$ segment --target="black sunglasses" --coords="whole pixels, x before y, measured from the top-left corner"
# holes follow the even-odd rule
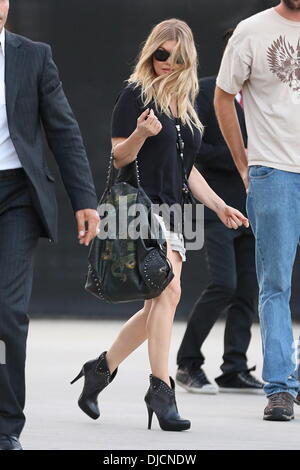
[[[163,49],[158,49],[153,53],[153,57],[158,61],[163,62],[167,61],[171,54],[171,53]],[[177,59],[176,63],[182,65],[184,62],[181,56]]]

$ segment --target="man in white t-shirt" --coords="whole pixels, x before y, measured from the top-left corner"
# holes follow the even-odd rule
[[[247,190],[247,212],[256,240],[256,264],[259,287],[259,307],[264,357],[263,378],[266,382],[265,391],[269,401],[264,413],[264,419],[286,421],[294,419],[294,401],[299,391],[299,374],[295,373],[294,344],[289,303],[291,290],[291,276],[300,234],[300,30],[300,0],[282,0],[277,7],[268,9],[241,22],[230,40],[223,58],[217,81],[215,107],[221,129]],[[235,96],[241,88],[243,93],[246,123],[248,132],[248,150],[245,150],[234,104]]]

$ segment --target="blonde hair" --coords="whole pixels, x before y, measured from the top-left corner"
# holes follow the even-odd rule
[[[192,32],[188,25],[183,21],[176,19],[170,19],[157,24],[152,30],[143,46],[138,58],[138,60],[133,72],[128,81],[137,87],[141,86],[142,92],[141,97],[146,107],[153,100],[157,109],[172,118],[169,106],[172,97],[176,97],[178,108],[178,115],[184,124],[187,124],[193,132],[192,124],[202,132],[203,127],[194,108],[195,100],[199,90],[197,71],[198,62],[197,57],[197,53]],[[153,66],[153,53],[166,42],[174,39],[177,43],[170,57],[171,64],[174,65],[179,58],[182,58],[183,64],[178,69],[166,75],[160,76],[156,76]]]

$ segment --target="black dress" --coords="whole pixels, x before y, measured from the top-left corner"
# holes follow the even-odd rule
[[[141,87],[134,88],[133,84],[128,84],[118,96],[113,112],[112,119],[112,137],[122,137],[126,138],[130,136],[136,128],[138,118],[147,107],[152,109],[162,125],[162,130],[158,135],[147,138],[143,146],[138,154],[138,162],[141,185],[153,203],[158,204],[166,204],[171,207],[174,204],[181,204],[183,173],[182,164],[176,148],[177,136],[175,125],[175,120],[156,110],[154,103],[146,107],[144,105],[141,98]],[[193,128],[193,134],[187,125],[181,125],[181,132],[185,144],[184,153],[184,162],[187,175],[188,177],[196,159],[201,143],[201,133],[197,128]],[[166,220],[167,229],[176,232],[181,232],[180,227],[174,225],[174,220],[172,216],[169,222]]]

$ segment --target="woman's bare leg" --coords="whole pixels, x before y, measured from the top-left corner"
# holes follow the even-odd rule
[[[147,339],[146,323],[148,314],[151,308],[152,299],[144,301],[144,307],[140,310],[125,323],[113,344],[107,352],[106,358],[110,372],[112,373],[119,365],[125,359]]]
[[[180,285],[180,280],[182,264],[182,260],[180,254],[175,251],[170,251],[168,255],[173,267],[174,277],[172,281],[162,293],[159,297],[152,299],[151,309],[148,315],[146,327],[148,339],[148,351],[152,374],[165,382],[170,386],[169,373],[169,354],[173,321],[177,306],[180,299],[181,292]]]
[[[153,333],[148,347],[149,351],[150,363],[153,374],[165,381],[169,384],[168,367],[168,358],[172,326],[174,316],[177,304],[180,298],[180,279],[182,263],[180,253],[171,250],[168,243],[168,257],[173,267],[174,277],[172,281],[159,297],[144,301],[144,307],[140,310],[125,323],[113,344],[107,352],[106,357],[109,369],[111,373],[136,349],[146,340],[151,333]],[[157,335],[153,334],[156,328],[160,328],[159,316],[163,316],[158,313],[154,313],[152,317],[152,321],[148,323],[148,317],[153,305],[154,301],[156,305],[156,311],[162,312],[165,318],[162,323],[163,331]],[[160,347],[158,355],[155,353],[156,343],[161,341],[163,336],[163,356],[168,355],[163,360],[160,356]],[[165,380],[160,376],[165,375]],[[163,311],[169,311],[164,315]],[[161,369],[157,365],[161,363]]]

